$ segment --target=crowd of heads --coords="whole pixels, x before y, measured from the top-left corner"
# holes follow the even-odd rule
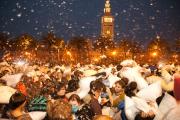
[[[43,111],[47,113],[46,117],[43,119],[58,120],[71,120],[75,119],[82,120],[109,120],[113,119],[113,114],[106,115],[98,114],[92,110],[91,101],[93,106],[96,103],[92,99],[98,100],[101,110],[105,107],[112,108],[113,104],[118,100],[119,103],[124,102],[125,96],[131,97],[136,96],[137,92],[139,91],[138,86],[136,81],[129,81],[129,79],[125,77],[121,77],[121,75],[117,73],[122,70],[123,66],[122,65],[118,65],[111,70],[111,74],[120,78],[120,79],[116,81],[112,87],[108,87],[108,74],[105,72],[100,72],[91,76],[96,76],[96,80],[91,81],[89,87],[90,89],[87,96],[83,100],[78,96],[77,91],[80,89],[79,82],[84,76],[83,70],[81,70],[76,66],[68,66],[72,69],[70,73],[66,73],[64,69],[59,67],[55,68],[55,66],[38,66],[34,69],[32,74],[37,74],[35,75],[28,75],[32,72],[27,72],[23,71],[23,74],[20,81],[15,85],[14,89],[18,90],[10,98],[9,103],[6,108],[6,112],[1,114],[7,114],[3,116],[8,117],[8,111],[12,112],[18,109],[24,109],[26,112],[36,110]],[[13,74],[17,73],[16,67],[11,67],[15,70],[13,72],[5,70],[0,72],[0,78],[4,76],[8,74]],[[153,74],[161,77],[161,72],[156,67],[156,71],[154,70],[151,71],[151,75]],[[8,83],[4,80],[0,79],[0,86],[4,86]],[[171,71],[170,74],[174,74],[175,71]],[[121,114],[121,118],[123,118],[123,111]],[[119,106],[114,107],[120,110]],[[179,99],[177,92],[175,95]],[[98,70],[98,67],[93,69],[94,70]],[[39,70],[42,73],[38,74]],[[42,67],[45,69],[41,70],[41,68]],[[4,109],[0,109],[3,111]],[[122,95],[122,101],[121,97]]]

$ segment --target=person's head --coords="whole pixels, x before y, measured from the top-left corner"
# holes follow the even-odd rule
[[[128,83],[130,84],[126,86],[125,90],[125,94],[130,97],[135,96],[135,95],[137,91],[137,83],[135,82],[130,82],[132,83]]]
[[[7,85],[7,82],[5,80],[1,79],[0,80],[0,86],[3,85],[3,86]]]
[[[73,80],[68,81],[68,86],[67,91],[70,92],[76,91],[79,87],[79,81],[77,80],[71,79]]]
[[[12,110],[14,110],[18,108],[23,108],[25,106],[26,100],[26,96],[24,94],[18,92],[14,93],[10,98],[9,103],[9,108]]]
[[[100,81],[92,81],[90,84],[90,92],[89,93],[93,95],[94,95],[95,98],[98,98],[103,90],[104,86],[104,84]]]
[[[121,70],[123,66],[119,64],[119,66],[118,64],[116,68],[118,72],[119,71]]]
[[[69,98],[69,102],[71,105],[75,105],[79,106],[81,103],[82,102],[80,98],[77,94],[72,94]]]
[[[74,73],[74,77],[75,76],[79,78],[81,78],[83,76],[83,72],[82,72],[78,70],[77,69]]]
[[[59,83],[59,85],[57,87],[58,90],[57,93],[58,96],[64,96],[66,92],[66,84],[62,83]]]
[[[47,106],[47,114],[49,119],[52,120],[73,120],[71,111],[72,111],[71,105],[67,102],[60,100],[57,100],[53,101],[48,101]]]
[[[120,80],[118,81],[116,81],[115,84],[114,88],[114,92],[117,93],[124,91],[124,89],[126,85],[124,81]]]
[[[69,99],[69,102],[72,106],[72,113],[76,113],[78,111],[79,107],[80,106],[82,101],[81,101],[80,97],[76,94],[72,94]]]

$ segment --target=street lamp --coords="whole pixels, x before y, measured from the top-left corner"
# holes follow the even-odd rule
[[[157,52],[153,52],[152,55],[154,57],[158,56],[157,55]]]
[[[115,57],[117,53],[118,52],[114,51],[111,53],[113,58],[113,62],[115,62]]]
[[[71,52],[67,51],[67,53],[66,51],[67,55],[71,56]]]
[[[115,51],[113,51],[112,54],[114,56],[118,53]]]

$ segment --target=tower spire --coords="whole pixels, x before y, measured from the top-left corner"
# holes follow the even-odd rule
[[[104,11],[105,14],[111,14],[111,11],[110,0],[106,0]]]
[[[111,38],[108,40],[113,40],[114,38],[114,18],[111,14],[111,9],[110,0],[105,0],[104,14],[101,19],[101,36],[108,38]]]

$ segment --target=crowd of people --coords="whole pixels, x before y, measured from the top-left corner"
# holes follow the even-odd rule
[[[138,65],[134,60],[125,60],[116,65],[111,65],[107,66],[103,65],[79,65],[81,64],[73,65],[55,65],[47,63],[48,64],[30,64],[24,63],[24,64],[1,62],[0,65],[0,119],[29,120],[180,120],[180,66],[172,64],[154,65]]]

